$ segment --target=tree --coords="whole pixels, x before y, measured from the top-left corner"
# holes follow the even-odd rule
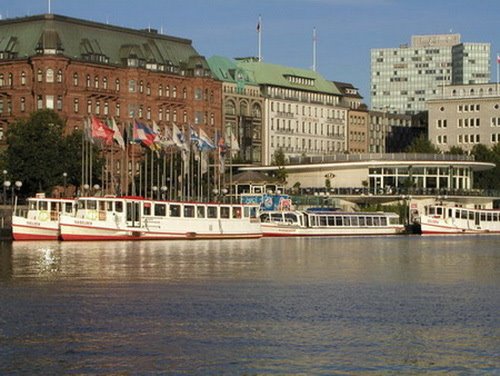
[[[463,155],[465,154],[465,150],[458,146],[451,146],[447,154],[456,155]]]
[[[431,143],[425,135],[420,135],[419,137],[415,138],[411,144],[406,148],[405,152],[410,153],[417,153],[436,154],[440,153],[439,149]]]
[[[284,166],[285,166],[286,162],[285,156],[283,150],[280,148],[275,151],[272,164],[279,167],[275,174],[276,177],[280,182],[285,183],[288,175]]]
[[[472,148],[471,152],[474,156],[476,161],[494,163],[497,165],[492,169],[474,172],[474,184],[476,188],[485,189],[500,189],[500,148],[497,144],[491,149],[482,144],[477,144]]]
[[[38,192],[45,192],[49,194],[55,185],[62,185],[64,171],[68,174],[68,183],[78,185],[80,181],[81,161],[81,132],[76,132],[66,137],[63,132],[65,127],[63,121],[56,112],[49,110],[41,110],[31,114],[28,119],[20,119],[9,127],[7,134],[7,148],[5,152],[6,168],[13,179],[22,181],[21,195],[31,196]]]

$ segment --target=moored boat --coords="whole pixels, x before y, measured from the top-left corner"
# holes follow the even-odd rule
[[[36,196],[28,199],[28,209],[22,209],[16,208],[12,217],[12,236],[13,240],[58,240],[60,235],[59,226],[59,221],[61,214],[72,215],[74,208],[75,200],[64,198],[48,198],[43,194],[37,194]]]
[[[150,200],[139,197],[83,197],[78,199],[76,213],[72,215],[61,215],[60,226],[62,240],[122,240],[165,239],[215,239],[238,238],[262,238],[261,226],[257,217],[258,205],[253,205],[189,202],[177,202]]]
[[[313,211],[297,211],[265,211],[260,214],[260,218],[263,234],[270,237],[315,236],[321,237],[336,236],[390,235],[403,233],[405,226],[399,223],[399,217],[396,213],[376,212],[345,212],[328,210],[324,211],[319,210]]]
[[[500,210],[475,209],[469,208],[445,206],[446,205],[430,205],[425,208],[425,213],[419,217],[419,221],[422,235],[443,234],[500,234]]]

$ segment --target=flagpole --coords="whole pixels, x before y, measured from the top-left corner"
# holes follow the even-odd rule
[[[496,82],[496,90],[497,96],[499,93],[499,70],[500,58],[500,54],[497,53],[496,64],[496,71],[497,75]]]
[[[257,25],[258,37],[258,61],[261,62],[262,60],[262,55],[261,51],[262,43],[261,33],[262,27],[262,20],[261,15],[259,15],[258,26]]]
[[[314,26],[313,31],[313,66],[312,68],[315,73],[316,71],[316,29]]]

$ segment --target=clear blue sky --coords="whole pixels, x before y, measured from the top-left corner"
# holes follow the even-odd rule
[[[500,0],[255,0],[51,0],[51,8],[53,13],[138,29],[150,27],[163,30],[167,34],[191,39],[198,52],[205,56],[220,55],[229,57],[256,56],[258,48],[256,27],[259,15],[262,15],[262,54],[265,62],[304,68],[312,68],[312,29],[317,28],[317,69],[326,79],[350,82],[359,88],[367,103],[369,103],[370,69],[370,49],[395,47],[408,42],[413,34],[461,33],[463,42],[491,42],[491,60],[492,80],[496,79],[496,55],[500,50]],[[47,13],[49,0],[0,0],[0,13],[3,18]]]

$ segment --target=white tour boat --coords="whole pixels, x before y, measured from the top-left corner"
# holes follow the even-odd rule
[[[430,205],[425,208],[425,214],[421,215],[419,219],[422,234],[500,234],[500,210],[475,209],[469,208],[445,206],[446,205]]]
[[[58,240],[60,235],[59,228],[59,221],[61,214],[72,215],[74,211],[74,206],[75,200],[64,198],[48,198],[43,194],[37,194],[36,196],[28,199],[28,209],[23,209],[17,208],[17,202],[12,219],[12,238],[15,240]]]
[[[61,215],[60,226],[62,240],[109,240],[176,239],[214,239],[237,238],[259,238],[263,236],[258,218],[258,205],[187,202],[177,202],[150,200],[138,197],[82,197],[77,200],[77,209],[74,215]]]
[[[377,212],[346,212],[327,210],[319,210],[307,211],[275,211],[261,212],[260,217],[262,229],[264,236],[275,237],[284,236],[288,237],[297,236],[318,236],[322,237],[331,236],[354,236],[377,235],[386,235],[399,234],[404,231],[404,225],[400,224],[399,216],[395,213]]]

